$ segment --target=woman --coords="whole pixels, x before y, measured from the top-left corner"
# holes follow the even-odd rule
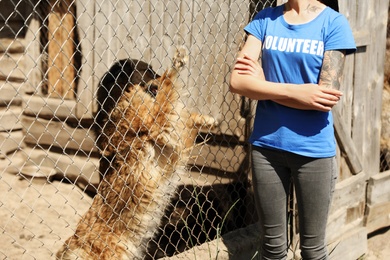
[[[287,210],[290,182],[294,182],[298,208],[301,255],[303,259],[328,259],[325,238],[325,232],[331,199],[337,175],[336,150],[331,109],[340,100],[342,93],[339,89],[346,55],[354,52],[356,48],[350,27],[345,17],[319,1],[313,0],[288,0],[285,4],[272,8],[267,8],[259,12],[245,28],[248,37],[238,57],[231,75],[230,91],[258,101],[253,132],[249,140],[252,145],[253,177],[256,204],[259,216],[262,238],[260,251],[261,259],[286,259],[288,247],[287,230]]]

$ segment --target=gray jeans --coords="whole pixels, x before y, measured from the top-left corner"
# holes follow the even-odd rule
[[[256,205],[259,216],[262,242],[259,254],[262,259],[286,259],[288,247],[287,228],[288,199],[291,180],[293,182],[297,201],[298,209],[300,243],[301,255],[304,260],[311,259],[328,259],[325,237],[329,208],[337,177],[337,170],[335,157],[327,158],[312,158],[282,151],[253,147],[252,151],[253,181]]]

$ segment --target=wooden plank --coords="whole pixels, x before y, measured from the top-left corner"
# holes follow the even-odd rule
[[[2,38],[4,39],[0,39],[0,52],[5,53],[23,53],[25,50],[25,46],[23,41],[12,39],[6,38]]]
[[[346,260],[354,260],[358,259],[367,252],[367,230],[363,227],[359,228],[353,229],[343,235],[339,240],[339,242],[335,242],[328,246],[328,251],[332,253],[330,253],[329,259],[333,260],[337,260],[341,259]]]
[[[356,13],[357,13],[356,10],[360,0],[356,1],[337,1],[339,2],[339,6],[340,12],[341,13],[347,18],[353,30],[354,31],[360,27],[356,27],[356,18],[357,20]]]
[[[113,9],[111,1],[98,0],[94,2],[95,7],[94,14],[94,36],[93,41],[94,43],[91,55],[94,55],[93,62],[94,76],[96,77],[96,81],[93,83],[97,84],[105,73],[113,63],[116,58],[112,55],[115,50],[110,47],[111,41],[113,34],[110,24],[110,19]]]
[[[354,55],[349,55],[346,57],[341,88],[343,94],[342,98],[334,109],[335,110],[339,110],[343,122],[342,131],[346,133],[351,133],[352,129],[352,123],[353,96],[353,92],[354,84],[353,86],[354,70]],[[340,144],[338,144],[337,156],[340,173],[338,181],[342,181],[348,178],[352,175],[350,168],[344,157],[342,155],[343,151],[340,151]],[[350,136],[350,134],[347,135]]]
[[[177,2],[166,0],[160,1],[150,2],[150,13],[149,24],[151,32],[149,42],[151,49],[151,53],[152,57],[150,61],[152,65],[157,71],[158,73],[162,73],[166,68],[171,66],[172,62],[172,58],[176,50],[177,45],[176,42],[178,30],[177,27],[179,21],[178,17],[179,6]],[[155,11],[157,10],[164,10],[162,11]]]
[[[382,228],[390,226],[390,201],[387,201],[382,203],[373,205],[367,205],[366,214],[365,226],[367,227],[368,233],[370,233]]]
[[[340,111],[344,124],[343,130],[347,133],[352,133],[353,117],[354,86],[353,82],[354,78],[355,59],[354,55],[350,55],[346,57],[345,67],[343,75],[343,82],[341,88],[343,92],[343,96],[341,100],[337,106]],[[351,27],[353,31],[356,31],[355,25],[356,23],[356,10],[357,2],[339,1],[339,7],[340,11],[348,20]],[[350,168],[344,157],[342,155],[343,151],[338,151],[338,162],[340,171],[340,175],[338,181],[343,181],[348,178],[352,175]]]
[[[220,104],[219,112],[222,119],[223,117],[220,128],[222,133],[233,135],[240,138],[240,141],[246,141],[250,133],[249,124],[251,114],[254,110],[255,106],[252,106],[255,102],[235,94],[230,93],[228,87],[230,76],[230,72],[235,62],[236,56],[245,41],[245,34],[243,29],[249,21],[249,11],[247,5],[231,4],[229,8],[227,20],[231,24],[235,24],[235,26],[228,26],[226,34],[230,35],[223,40],[226,42],[224,51],[225,55],[225,59],[223,62],[225,78],[226,85],[222,85],[223,89],[224,95],[217,95],[218,104]]]
[[[76,109],[77,102],[74,100],[68,100],[54,99],[46,97],[24,95],[22,98],[23,104],[23,114],[33,116],[38,116],[44,118],[50,118],[54,117],[58,119],[73,119],[77,120],[75,109]]]
[[[369,126],[366,121],[366,110],[368,105],[367,100],[366,92],[369,85],[368,79],[365,73],[359,73],[367,69],[367,51],[364,49],[360,49],[355,55],[355,68],[354,81],[353,104],[353,119],[352,133],[351,135],[357,151],[358,156],[362,158],[363,154],[363,147],[365,135],[365,132]]]
[[[21,94],[23,94],[23,90],[25,83],[16,82],[4,81],[0,81],[0,96],[1,98],[0,105],[17,104],[21,104],[22,99],[21,98]]]
[[[334,120],[335,133],[342,155],[345,159],[352,173],[355,174],[360,173],[363,169],[361,161],[354,143],[349,133],[344,130],[348,129],[345,124],[341,118],[340,112],[336,109],[333,110]]]
[[[131,1],[117,1],[115,4],[115,11],[116,15],[111,18],[111,22],[115,30],[115,36],[116,40],[115,45],[116,43],[114,59],[117,60],[129,58],[133,58],[131,52],[137,47],[132,44],[132,36],[130,33],[130,29],[134,23],[133,15],[136,15],[131,8]]]
[[[194,112],[210,115],[221,120],[220,129],[221,133],[236,135],[245,140],[246,128],[245,126],[246,122],[240,114],[242,100],[240,96],[229,93],[228,86],[229,72],[234,62],[236,54],[242,42],[244,34],[243,27],[248,21],[248,11],[249,6],[236,4],[228,5],[223,1],[200,1],[199,3],[187,4],[182,9],[192,7],[192,16],[184,21],[185,25],[181,28],[191,28],[188,38],[185,36],[185,43],[189,42],[190,57],[189,64],[190,72],[186,86],[191,94],[188,104]],[[232,27],[228,24],[236,24]],[[223,46],[218,43],[224,42]]]
[[[336,208],[334,212],[333,210],[329,216],[327,227],[327,241],[333,242],[339,240],[343,235],[351,230],[355,229],[364,225],[364,214],[365,206],[364,199],[355,203],[342,208]]]
[[[34,177],[36,175],[41,176],[42,172],[54,171],[54,178],[59,179],[65,178],[69,181],[73,182],[77,186],[84,190],[95,192],[100,180],[98,168],[99,163],[97,158],[80,156],[79,154],[75,155],[57,153],[45,150],[43,150],[36,148],[25,148],[24,151],[25,160],[18,165],[13,165],[13,171],[18,170],[20,173],[25,175],[30,178]]]
[[[20,130],[22,127],[20,120],[20,116],[22,115],[22,108],[18,106],[10,106],[8,107],[0,107],[0,131],[4,131],[8,132],[16,130]]]
[[[41,119],[41,118],[22,116],[21,121],[25,135],[25,143],[44,145],[50,147],[56,147],[64,151],[67,149],[79,151],[85,151],[89,153],[93,151],[97,152],[95,145],[95,137],[92,130],[84,128],[73,128],[62,122]]]
[[[194,86],[192,95],[198,97],[195,101],[195,105],[198,113],[207,114],[217,117],[220,111],[222,100],[217,98],[222,94],[228,92],[228,85],[226,84],[225,77],[227,69],[225,66],[226,62],[224,56],[226,52],[224,45],[219,42],[225,42],[229,27],[226,18],[226,13],[230,13],[224,9],[226,8],[225,0],[214,1],[208,0],[199,2],[199,10],[195,10],[195,21],[192,27],[193,43],[191,49],[192,63],[190,64],[192,80],[189,87]]]
[[[370,32],[368,28],[365,28],[358,31],[354,31],[353,34],[355,41],[356,46],[359,47],[367,46],[371,44],[372,38],[372,34],[370,34]]]
[[[129,10],[131,10],[127,19],[128,37],[129,42],[128,43],[129,57],[135,59],[143,60],[149,63],[152,59],[151,50],[148,48],[150,40],[152,27],[151,29],[149,20],[150,10],[150,2],[144,3],[142,6],[137,0],[129,1]]]
[[[334,191],[333,198],[330,213],[331,214],[339,209],[345,209],[353,207],[361,202],[365,202],[366,181],[366,177],[364,173],[360,173],[362,174],[355,175],[343,181],[336,184],[335,193]]]
[[[95,73],[95,66],[94,62],[95,54],[95,31],[96,30],[95,25],[95,5],[91,3],[90,4],[86,4],[81,1],[76,1],[77,14],[76,20],[77,24],[76,28],[80,39],[80,43],[82,54],[81,64],[82,70],[78,72],[80,77],[78,82],[77,91],[77,98],[78,100],[76,110],[76,114],[78,119],[92,118],[97,109],[97,105],[94,99],[95,94],[99,79]]]
[[[24,137],[22,133],[22,131],[12,131],[14,132],[4,133],[0,133],[0,159],[6,159],[9,153],[25,147],[23,141]]]
[[[40,44],[41,28],[41,24],[38,18],[33,15],[32,19],[29,20],[28,29],[24,40],[25,52],[29,54],[25,56],[25,71],[29,73],[26,74],[26,81],[24,87],[24,91],[31,93],[41,93],[41,88],[43,76],[42,75],[43,71],[42,66],[42,54],[40,49],[41,43]]]
[[[367,129],[365,139],[366,140],[363,154],[365,169],[369,176],[373,175],[379,172],[380,163],[380,148],[381,128],[382,99],[382,95],[384,80],[384,69],[386,45],[387,21],[389,1],[385,2],[381,0],[379,1],[372,1],[370,8],[375,11],[375,19],[372,19],[371,31],[372,45],[369,49],[370,53],[369,57],[370,63],[369,67],[372,71],[369,73],[370,85],[366,92],[367,100],[368,104],[366,112],[367,122]],[[381,55],[377,53],[383,53]]]
[[[26,74],[23,61],[24,57],[24,54],[20,53],[0,53],[0,62],[1,66],[0,75],[0,80],[8,81],[23,82],[26,80]]]
[[[371,177],[368,181],[367,194],[367,204],[369,205],[373,205],[382,203],[390,201],[390,171],[386,171],[372,176]]]
[[[71,0],[68,0],[59,2],[52,0],[53,9],[48,16],[48,93],[50,97],[57,98],[74,99],[75,95],[75,69],[74,56],[75,50],[74,39],[74,6]]]
[[[212,145],[204,144],[206,145],[197,146],[193,149],[192,154],[193,159],[189,160],[189,164],[194,164],[199,165],[203,167],[208,167],[224,172],[232,178],[235,179],[241,177],[235,175],[239,171],[246,156],[246,153],[243,146],[238,145],[231,147],[225,147],[216,145]]]
[[[345,233],[346,225],[346,217],[347,213],[344,207],[339,209],[337,209],[329,215],[328,219],[327,228],[327,240],[330,241],[334,241],[344,234]],[[349,230],[350,226],[348,226]]]

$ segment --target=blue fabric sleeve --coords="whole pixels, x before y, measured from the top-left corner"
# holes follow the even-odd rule
[[[244,30],[247,34],[251,34],[252,35],[258,39],[263,42],[264,36],[264,32],[263,28],[265,15],[263,14],[268,10],[266,9],[263,10],[256,14],[252,21],[244,28]]]
[[[332,50],[345,50],[346,54],[350,54],[356,51],[356,46],[354,40],[353,34],[347,19],[342,15],[338,15],[331,23],[328,29],[327,36],[325,40],[325,51]]]

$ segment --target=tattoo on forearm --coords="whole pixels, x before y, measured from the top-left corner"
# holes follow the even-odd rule
[[[320,80],[319,85],[325,86],[339,90],[342,78],[344,68],[345,58],[345,52],[335,50],[337,51],[326,51],[324,55],[322,67],[320,75]]]

